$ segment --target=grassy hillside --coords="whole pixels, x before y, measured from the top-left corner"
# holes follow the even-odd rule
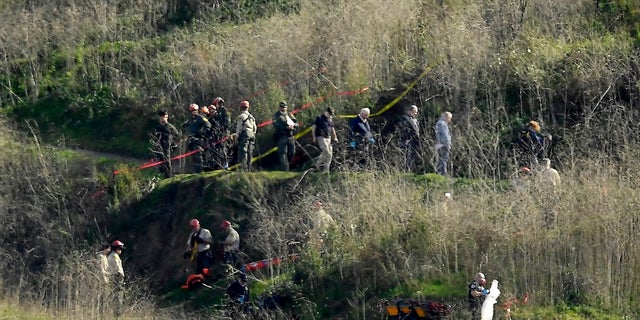
[[[98,1],[58,1],[43,3],[8,1],[0,8],[2,51],[0,82],[6,88],[0,95],[1,108],[17,120],[34,119],[48,141],[149,157],[147,135],[154,122],[153,115],[157,109],[168,109],[175,124],[183,121],[188,103],[209,104],[215,95],[224,97],[235,114],[240,100],[251,99],[257,119],[268,120],[278,101],[285,99],[294,107],[336,91],[349,91],[365,86],[371,87],[368,95],[329,98],[299,119],[307,125],[325,105],[334,105],[340,114],[351,113],[365,106],[376,107],[385,97],[394,97],[427,66],[436,66],[399,105],[417,104],[421,109],[420,122],[429,129],[436,116],[445,109],[455,112],[457,173],[464,176],[509,176],[511,168],[510,149],[511,133],[529,119],[537,119],[557,137],[558,158],[589,155],[599,149],[612,154],[614,146],[635,141],[634,137],[609,127],[629,127],[636,123],[637,79],[637,3],[621,1],[575,1],[558,6],[544,1],[505,1],[473,2],[447,1],[404,1],[392,4],[385,1],[275,1],[245,2],[168,0],[164,1],[138,1],[116,5]],[[269,136],[264,136],[262,150],[271,147]],[[579,154],[563,153],[573,145]]]
[[[465,316],[465,284],[478,269],[501,281],[502,301],[529,293],[529,306],[518,305],[513,317],[535,319],[636,318],[640,311],[637,301],[637,225],[638,107],[638,4],[632,1],[575,1],[558,4],[543,1],[367,0],[192,1],[188,0],[109,2],[95,0],[7,1],[0,3],[0,111],[4,116],[0,132],[2,180],[0,188],[0,291],[12,306],[43,306],[33,317],[46,313],[62,318],[101,317],[106,313],[92,272],[94,247],[100,242],[119,237],[130,247],[125,253],[130,317],[207,318],[215,312],[200,306],[216,304],[227,279],[216,282],[216,292],[187,293],[176,289],[186,272],[181,257],[188,219],[198,217],[215,232],[221,219],[231,219],[241,232],[247,260],[301,253],[300,260],[250,276],[256,293],[283,285],[300,299],[294,309],[305,319],[368,319],[380,317],[379,300],[396,296],[440,298],[457,306],[454,318]],[[372,170],[354,172],[347,164],[345,120],[336,120],[343,144],[335,147],[340,170],[332,175],[270,172],[184,175],[160,182],[153,179],[155,169],[132,171],[134,164],[90,159],[65,150],[71,146],[148,158],[148,134],[156,110],[169,110],[174,124],[183,122],[188,103],[209,104],[215,96],[223,96],[235,115],[240,100],[249,99],[258,120],[268,120],[281,99],[295,107],[329,96],[297,116],[307,126],[322,108],[332,104],[342,116],[367,106],[379,110],[417,79],[416,86],[387,114],[373,119],[373,128],[381,138]],[[418,104],[423,135],[422,172],[432,172],[432,123],[443,110],[453,111],[452,178],[398,173],[394,140],[387,125],[408,104]],[[563,184],[558,190],[533,182],[526,191],[513,191],[508,180],[517,165],[511,147],[514,133],[529,119],[536,119],[555,136],[549,155],[562,174]],[[310,203],[320,198],[337,222],[320,248],[309,244]],[[259,133],[260,151],[272,147],[269,127]],[[335,93],[369,87],[368,93],[346,96]],[[314,153],[305,138],[299,142],[306,152]],[[10,318],[17,312],[3,306],[0,311]],[[453,192],[453,201],[444,202],[443,192]],[[124,169],[124,174],[112,175],[113,168]]]

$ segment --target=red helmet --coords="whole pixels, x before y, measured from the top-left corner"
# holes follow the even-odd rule
[[[194,228],[198,228],[200,225],[199,220],[195,219],[192,219],[190,222],[190,227]]]
[[[119,240],[114,240],[111,244],[112,249],[124,249],[124,243]]]
[[[210,115],[210,112],[207,106],[203,106],[201,107],[200,108],[200,112],[201,112],[208,115],[209,113]]]
[[[226,220],[222,222],[221,227],[221,228],[225,228],[229,226],[231,226],[231,225],[230,221]]]
[[[247,101],[245,100],[241,102],[240,105],[241,107],[246,108],[250,107],[250,103]]]
[[[197,104],[193,103],[194,104],[190,104],[188,108],[189,111],[196,111],[200,108],[199,107]]]
[[[225,102],[221,97],[217,97],[213,100],[212,104],[215,106],[219,106],[220,104],[224,104]]]

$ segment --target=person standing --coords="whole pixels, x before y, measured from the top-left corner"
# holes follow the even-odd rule
[[[288,106],[284,100],[279,103],[279,109],[273,116],[273,124],[275,128],[274,137],[278,150],[278,157],[280,165],[282,171],[289,171],[289,164],[295,153],[295,141],[294,134],[298,126],[296,118],[292,114],[287,111]]]
[[[213,147],[215,154],[215,159],[217,163],[221,165],[222,169],[228,169],[229,165],[228,162],[227,143],[226,138],[230,135],[229,129],[231,122],[228,110],[225,105],[225,101],[220,97],[216,97],[212,102],[212,106],[215,107],[216,112],[213,118],[215,120],[214,137],[216,143]]]
[[[224,255],[223,259],[225,264],[233,265],[232,266],[237,268],[238,255],[239,251],[240,237],[237,231],[231,225],[230,221],[226,220],[222,222],[221,227],[226,234],[226,238],[222,242],[224,249]]]
[[[451,112],[443,112],[440,117],[435,126],[435,132],[436,142],[435,147],[437,154],[436,173],[443,175],[447,175],[447,169],[451,148],[451,136],[450,131],[448,125],[451,121],[453,116]]]
[[[105,244],[101,246],[101,249],[98,254],[98,265],[100,272],[100,277],[102,281],[105,285],[109,283],[109,266],[108,257],[111,251],[110,245],[109,244]]]
[[[468,286],[468,295],[469,309],[472,316],[471,320],[480,320],[481,314],[481,308],[484,301],[484,298],[489,291],[483,287],[486,285],[486,281],[485,276],[482,272],[478,272]]]
[[[370,110],[369,108],[362,108],[357,116],[349,123],[351,141],[350,142],[350,147],[356,151],[356,163],[363,169],[369,161],[368,157],[369,145],[373,145],[375,143],[375,139],[372,134],[369,122]]]
[[[107,272],[109,275],[109,279],[115,304],[114,311],[115,316],[118,317],[122,315],[122,310],[124,303],[124,272],[122,262],[120,256],[124,247],[124,243],[118,240],[114,240],[111,244],[111,250],[107,258],[108,265]]]
[[[180,135],[178,131],[173,125],[168,122],[169,116],[166,111],[158,111],[159,123],[155,130],[154,152],[160,161],[164,161],[159,165],[159,171],[167,178],[171,177],[173,174],[171,162],[171,153],[177,146],[176,142],[178,141]]]
[[[213,258],[211,251],[212,236],[209,230],[201,227],[199,220],[195,219],[191,219],[189,226],[192,231],[187,241],[187,249],[184,255],[185,258],[189,257],[192,262],[195,260],[196,265],[195,274],[202,274],[204,268],[208,268],[211,267]]]
[[[403,151],[405,169],[412,172],[415,168],[416,161],[419,157],[420,137],[420,131],[417,118],[418,112],[418,107],[412,104],[402,117],[400,128],[402,130],[400,133],[400,147]]]
[[[255,138],[257,130],[256,122],[254,116],[249,113],[250,106],[249,102],[245,100],[240,103],[242,111],[237,118],[236,123],[236,131],[234,135],[238,140],[238,162],[242,170],[249,171],[251,167],[253,150],[255,146]]]
[[[191,114],[191,118],[187,122],[189,134],[188,147],[189,151],[196,151],[193,156],[194,172],[199,173],[203,171],[204,153],[204,149],[206,142],[206,133],[211,129],[211,125],[208,119],[199,113],[199,106],[196,104],[191,104],[188,108]]]
[[[110,278],[109,269],[109,264],[108,257],[111,251],[111,247],[110,244],[103,244],[98,252],[97,267],[99,271],[98,277],[99,279],[98,288],[97,307],[101,315],[105,312],[108,299],[109,289],[108,291]]]
[[[358,116],[353,119],[350,123],[351,147],[355,149],[358,148],[365,147],[367,143],[371,144],[375,143],[368,120],[370,113],[370,108],[362,108]]]
[[[318,144],[321,154],[318,159],[315,166],[318,171],[330,172],[330,167],[333,155],[333,150],[332,141],[337,143],[338,140],[332,119],[335,113],[334,107],[328,107],[321,115],[317,117],[313,126],[312,127],[312,138],[313,142]]]

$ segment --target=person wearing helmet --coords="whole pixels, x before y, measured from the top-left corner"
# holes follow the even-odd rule
[[[482,272],[478,272],[468,286],[468,295],[469,309],[472,315],[472,320],[480,320],[481,312],[481,308],[484,301],[484,297],[488,294],[488,290],[484,288],[486,281],[485,276]]]
[[[294,135],[295,131],[298,127],[297,121],[293,114],[292,114],[287,111],[288,105],[284,100],[279,103],[278,111],[273,116],[273,124],[275,129],[274,134],[274,140],[276,143],[278,150],[278,157],[280,165],[282,171],[289,171],[289,165],[295,153],[295,140]]]
[[[207,229],[201,227],[198,219],[192,219],[189,224],[191,232],[187,241],[187,250],[185,251],[184,258],[190,258],[190,262],[195,262],[196,266],[195,274],[202,274],[204,269],[211,267],[213,258],[211,251],[212,237],[211,232]]]
[[[111,244],[111,251],[107,257],[108,265],[107,272],[109,275],[109,282],[112,288],[112,291],[114,295],[115,305],[114,312],[116,317],[119,317],[122,313],[122,309],[124,302],[124,274],[122,262],[120,256],[124,247],[124,243],[119,240],[114,240]]]
[[[191,114],[190,118],[185,124],[188,128],[188,147],[189,151],[196,151],[193,157],[194,172],[198,173],[202,172],[203,168],[204,157],[203,152],[206,145],[206,132],[211,129],[211,125],[207,118],[199,113],[200,107],[195,103],[189,105],[188,109]]]
[[[224,248],[224,263],[231,265],[235,267],[238,260],[240,237],[237,231],[234,229],[229,221],[225,220],[221,225],[222,230],[226,233],[226,237],[222,244]]]
[[[250,171],[252,160],[252,156],[255,145],[255,139],[257,131],[257,125],[254,116],[249,113],[250,106],[249,102],[245,100],[240,103],[242,111],[237,118],[236,123],[236,131],[234,135],[238,140],[238,163],[240,164],[240,168],[245,171]]]
[[[180,135],[177,129],[173,125],[168,122],[169,114],[165,111],[158,111],[159,123],[155,131],[153,144],[154,148],[153,152],[158,159],[162,162],[159,167],[160,172],[167,178],[171,177],[173,174],[171,164],[171,153],[177,146],[176,142],[179,140]]]

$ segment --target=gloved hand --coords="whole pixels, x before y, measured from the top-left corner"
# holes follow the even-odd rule
[[[357,144],[356,141],[351,141],[350,143],[350,147],[354,149],[356,149]]]
[[[490,291],[489,289],[486,289],[482,290],[482,292],[483,295],[487,295],[491,292]]]
[[[375,138],[371,137],[370,137],[368,141],[369,141],[370,144],[374,144],[375,142]]]
[[[191,253],[190,251],[186,251],[185,253],[184,251],[183,258],[184,259],[186,259],[190,257]]]

